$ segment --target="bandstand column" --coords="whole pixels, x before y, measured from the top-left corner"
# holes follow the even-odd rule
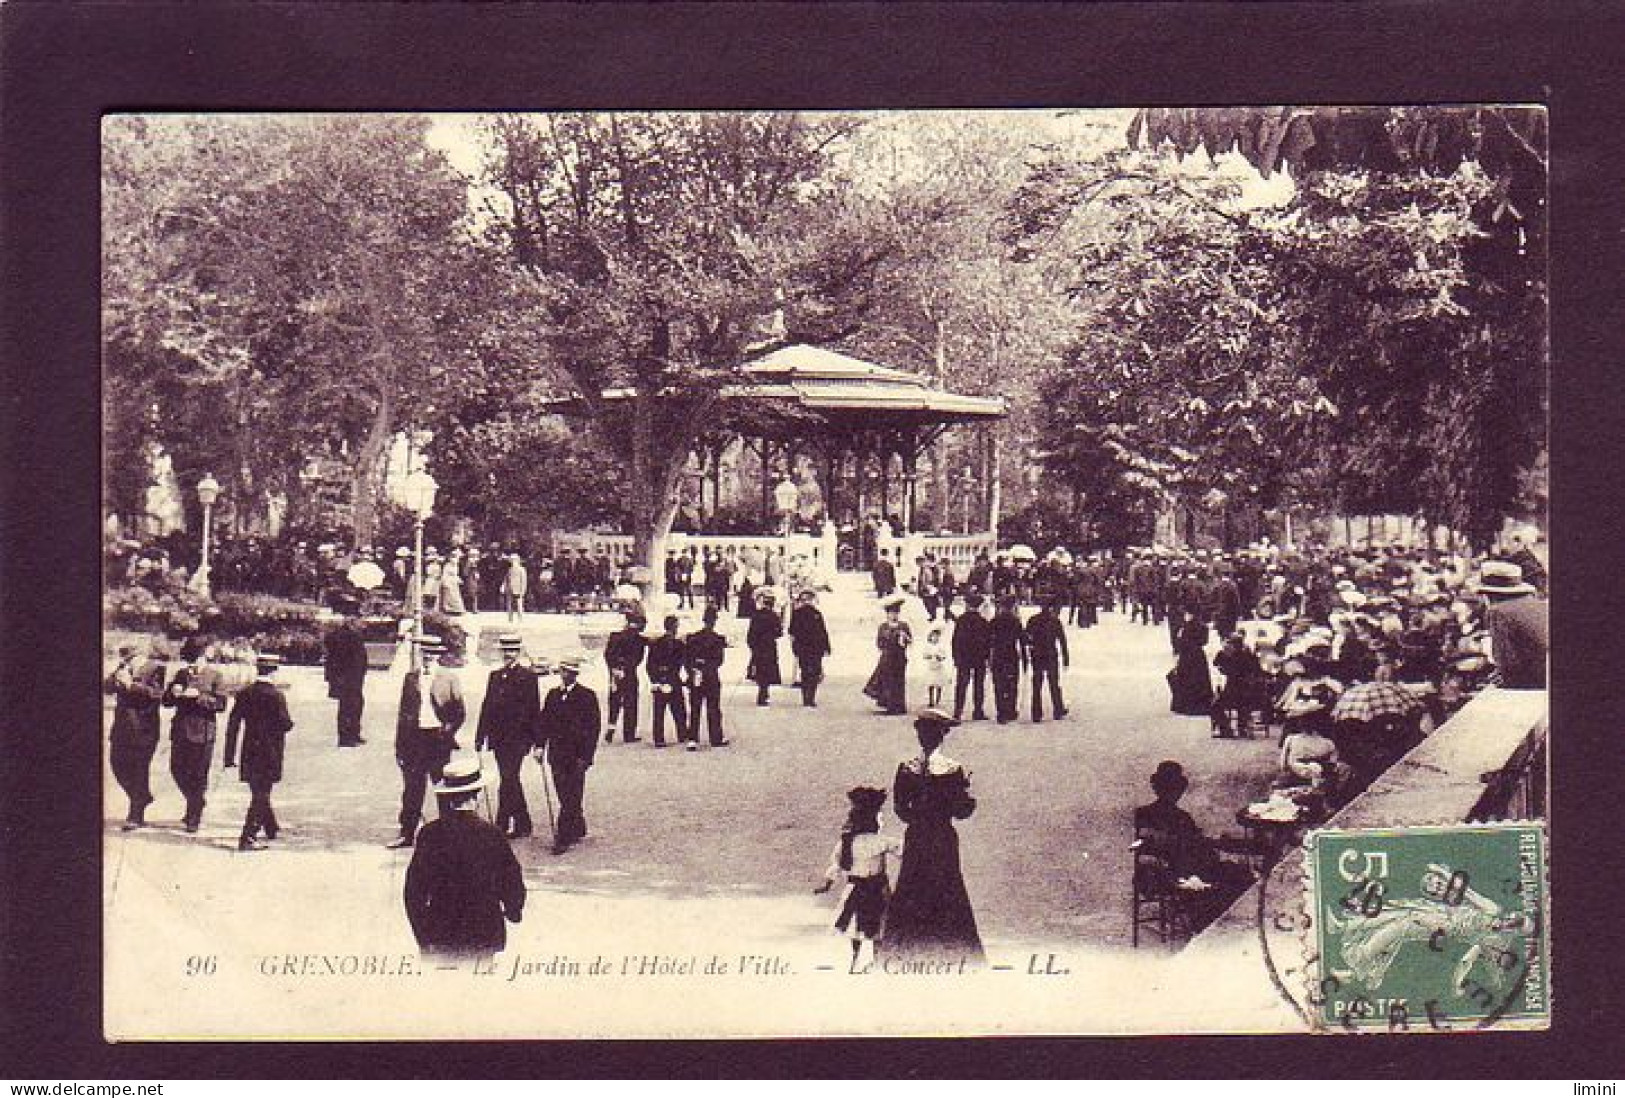
[[[880,472],[880,515],[883,520],[888,520],[890,513],[889,484],[890,461],[891,453],[883,439],[879,448]]]
[[[760,516],[764,524],[769,526],[773,513],[772,484],[771,480],[772,466],[771,458],[772,452],[772,441],[764,437],[760,441]]]
[[[901,504],[902,533],[906,535],[913,532],[915,523],[918,448],[916,439],[912,430],[904,434],[902,449],[900,453],[903,481],[903,488]]]

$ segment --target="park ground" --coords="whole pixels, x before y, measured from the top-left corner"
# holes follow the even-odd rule
[[[527,791],[539,834],[515,844],[529,888],[526,912],[487,986],[504,983],[510,994],[549,975],[508,980],[514,963],[630,961],[634,973],[646,957],[674,958],[670,973],[653,966],[640,984],[586,981],[568,1018],[515,1019],[445,989],[425,998],[421,984],[290,974],[289,956],[416,956],[399,898],[408,852],[389,851],[400,788],[391,746],[398,684],[382,671],[368,675],[364,747],[339,750],[319,668],[284,670],[294,728],[276,804],[283,836],[264,853],[234,850],[248,796],[235,771],[215,770],[202,832],[187,836],[180,827],[181,800],[167,774],[167,746],[155,758],[150,828],[122,833],[123,795],[107,775],[105,860],[109,1034],[355,1036],[877,1032],[880,1009],[899,1032],[963,1032],[968,1012],[987,1016],[985,986],[965,980],[921,998],[917,989],[871,984],[833,1015],[797,980],[846,975],[847,949],[831,930],[834,896],[814,896],[846,809],[845,790],[857,784],[889,785],[897,763],[915,748],[910,720],[877,715],[860,689],[872,663],[878,611],[870,593],[848,581],[823,600],[835,650],[816,709],[802,708],[798,690],[776,688],[770,708],[758,708],[743,676],[742,622],[724,619],[736,645],[725,671],[726,748],[652,749],[645,705],[641,743],[601,744],[587,787],[588,840],[562,857],[549,855],[541,768],[527,764]],[[1025,692],[1019,723],[970,722],[952,733],[944,750],[970,768],[979,811],[960,826],[963,870],[991,960],[1038,997],[1024,1009],[1014,995],[997,1014],[1017,1031],[1160,1028],[1175,1003],[1141,1003],[1169,963],[1157,948],[1129,951],[1130,811],[1150,799],[1146,779],[1161,759],[1178,759],[1194,779],[1184,804],[1210,833],[1234,829],[1234,811],[1266,787],[1273,765],[1273,741],[1213,740],[1206,721],[1169,714],[1164,676],[1171,662],[1166,631],[1108,612],[1094,629],[1068,628],[1072,667],[1063,678],[1070,716],[1030,724]],[[686,958],[701,970],[714,956],[749,971],[748,956],[780,959],[749,980],[789,980],[785,993],[727,994],[728,982],[687,982]],[[523,630],[529,650],[551,656],[579,646],[576,618],[528,615]],[[465,679],[475,712],[488,665],[472,659]],[[500,614],[472,615],[471,633],[501,629]],[[917,666],[908,689],[912,708],[925,704]],[[1047,983],[1030,972],[1048,967],[1074,973]],[[583,677],[602,691],[601,661]],[[914,604],[916,638],[924,638],[924,616]],[[883,1006],[898,993],[907,1006]]]

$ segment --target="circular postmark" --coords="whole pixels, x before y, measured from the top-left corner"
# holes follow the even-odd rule
[[[1502,938],[1478,942],[1459,965],[1453,987],[1443,987],[1417,1007],[1409,1000],[1367,995],[1349,973],[1323,961],[1312,887],[1304,868],[1308,840],[1262,872],[1256,885],[1255,928],[1270,983],[1308,1028],[1318,1031],[1339,1030],[1352,1033],[1486,1030],[1503,1023],[1514,1010],[1534,971],[1530,950],[1519,950]],[[1382,913],[1384,891],[1378,882],[1360,879],[1335,900],[1341,912],[1353,917],[1374,917]],[[1543,909],[1538,905],[1518,913],[1520,935],[1525,942],[1544,940]],[[1438,902],[1447,909],[1458,905],[1471,880],[1465,873],[1456,873],[1446,883]],[[1443,930],[1410,939],[1405,947],[1443,953],[1450,942]],[[1516,901],[1527,883],[1513,878],[1497,883]],[[1474,1016],[1459,1018],[1460,1004],[1447,1002],[1445,995],[1466,1001]],[[1481,979],[1472,975],[1475,966],[1488,966],[1489,975]],[[1282,949],[1282,939],[1290,936],[1292,944]]]

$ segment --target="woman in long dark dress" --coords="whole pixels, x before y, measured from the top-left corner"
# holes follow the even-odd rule
[[[1171,709],[1174,713],[1193,716],[1211,716],[1214,697],[1205,651],[1208,634],[1207,626],[1190,611],[1185,611],[1174,639],[1174,646],[1177,657],[1176,665],[1168,676],[1171,692]]]
[[[940,710],[926,710],[914,721],[921,753],[902,762],[897,769],[893,793],[894,812],[906,825],[899,878],[887,912],[879,952],[881,956],[978,965],[984,961],[982,945],[960,867],[958,838],[952,821],[970,817],[977,803],[970,793],[969,775],[962,765],[939,752],[944,736],[958,723]]]
[[[877,647],[880,654],[875,668],[864,688],[865,695],[876,701],[888,715],[899,715],[906,712],[906,678],[907,650],[913,639],[908,623],[902,621],[900,612],[904,600],[898,595],[885,602],[886,618],[877,631]]]

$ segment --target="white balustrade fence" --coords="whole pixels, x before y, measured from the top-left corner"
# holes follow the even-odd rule
[[[674,533],[667,536],[666,547],[681,553],[692,548],[699,559],[714,551],[739,561],[756,562],[787,548],[790,557],[801,555],[811,561],[814,577],[826,584],[837,570],[839,543],[834,527],[827,524],[820,534],[793,533],[787,538],[781,535],[725,535]],[[915,573],[915,559],[929,552],[940,562],[946,562],[959,580],[965,579],[980,552],[992,555],[997,545],[991,532],[963,535],[937,535],[914,533],[899,537],[882,528],[876,545],[898,564],[899,581],[911,582]],[[634,539],[629,535],[583,531],[554,534],[551,544],[554,556],[583,549],[595,557],[602,547],[616,561],[631,557]]]
[[[702,560],[707,553],[715,552],[739,562],[751,562],[756,568],[769,555],[787,551],[789,557],[804,556],[811,562],[812,573],[816,579],[826,583],[836,570],[838,541],[832,525],[819,535],[796,533],[789,535],[724,535],[673,533],[666,538],[666,548],[681,554],[692,548],[697,561]],[[602,546],[614,560],[630,558],[634,539],[629,535],[588,532],[555,533],[552,542],[555,559],[564,551],[574,552],[582,548],[595,557]]]

